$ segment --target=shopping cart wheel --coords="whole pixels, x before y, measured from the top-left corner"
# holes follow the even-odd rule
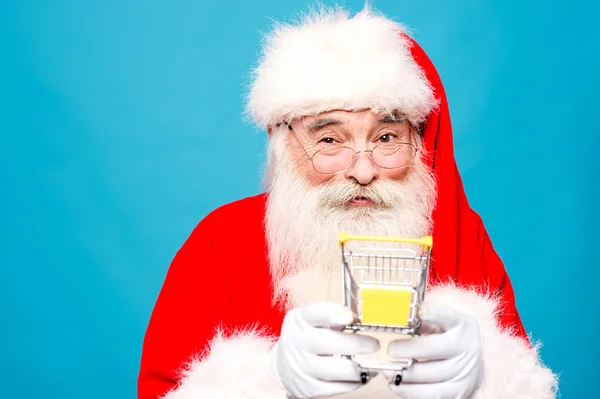
[[[397,374],[395,378],[395,381],[394,382],[396,386],[399,386],[402,380],[402,376],[401,374]]]
[[[362,371],[360,377],[361,375],[361,380],[362,384],[366,384],[369,381],[370,377],[369,373],[364,371]]]

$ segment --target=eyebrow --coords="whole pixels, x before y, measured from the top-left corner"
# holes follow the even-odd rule
[[[319,118],[314,121],[308,125],[309,132],[313,133],[318,130],[324,127],[344,124],[344,122],[338,119],[332,118]],[[378,123],[399,123],[408,120],[406,116],[402,114],[390,114],[382,117],[377,120]]]
[[[308,129],[312,132],[327,126],[338,125],[342,124],[343,122],[337,119],[329,118],[322,118],[316,120],[309,124]]]
[[[386,115],[378,119],[378,123],[399,123],[404,121],[408,119],[405,115],[401,114],[392,114],[390,115]]]

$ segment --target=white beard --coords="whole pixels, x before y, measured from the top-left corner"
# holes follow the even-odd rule
[[[298,171],[288,148],[288,129],[278,129],[272,133],[269,145],[269,168],[267,172],[268,195],[265,224],[269,255],[270,268],[274,284],[274,301],[288,309],[319,300],[342,302],[341,280],[341,252],[337,237],[340,232],[359,235],[374,235],[408,237],[422,237],[430,233],[432,225],[431,215],[436,199],[436,187],[434,179],[420,157],[416,158],[402,180],[379,179],[366,186],[362,186],[352,181],[330,181],[316,186],[310,185]],[[373,200],[375,206],[361,207],[349,207],[345,205],[348,200],[357,196],[365,196]]]

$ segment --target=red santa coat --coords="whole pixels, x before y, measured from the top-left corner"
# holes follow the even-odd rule
[[[272,305],[272,289],[264,230],[265,194],[221,206],[201,221],[173,260],[152,314],[145,337],[138,383],[138,399],[154,399],[164,394],[166,399],[217,398],[285,398],[285,394],[268,370],[268,349],[279,334],[284,315],[282,311]],[[433,216],[434,224],[431,274],[432,284],[426,300],[442,302],[477,318],[480,325],[485,366],[485,382],[476,394],[476,398],[555,398],[556,384],[555,375],[539,361],[536,345],[530,345],[516,308],[514,293],[502,261],[494,250],[481,219],[469,206],[454,158],[450,118],[444,90],[434,66],[418,44],[409,38],[413,57],[433,85],[440,107],[430,114],[423,127],[424,146],[429,155],[427,162],[434,173],[438,184],[438,202]]]

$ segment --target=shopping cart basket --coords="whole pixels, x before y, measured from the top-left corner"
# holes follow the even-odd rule
[[[345,326],[344,330],[356,332],[384,332],[412,336],[416,334],[420,324],[417,311],[425,296],[432,244],[432,237],[412,238],[365,236],[356,236],[340,233],[339,238],[342,254],[342,295],[343,305],[349,307],[356,317],[355,323]],[[362,359],[351,357],[363,371],[363,382],[369,370],[391,370],[398,373],[396,383],[401,376],[401,371],[412,365],[412,360],[382,362],[371,359]],[[354,248],[350,250],[350,240]]]

